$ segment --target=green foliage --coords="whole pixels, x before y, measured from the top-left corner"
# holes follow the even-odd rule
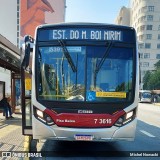
[[[158,69],[157,70],[153,72],[147,71],[145,75],[143,80],[144,84],[143,88],[147,90],[159,90],[160,88],[160,66],[156,68]]]
[[[149,84],[148,84],[152,74],[150,71],[147,71],[144,77],[143,78],[144,85],[143,86],[144,89],[149,90]]]
[[[158,62],[154,64],[156,70],[160,69],[160,59]]]

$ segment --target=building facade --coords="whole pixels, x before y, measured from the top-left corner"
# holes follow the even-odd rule
[[[11,48],[10,50],[8,46],[12,46],[12,44],[15,49],[18,43],[19,45],[19,0],[1,0],[0,3],[0,26],[0,34],[1,40],[4,40],[4,43],[5,44],[1,43],[2,41],[0,41],[0,77],[0,82],[3,82],[5,85],[5,95],[11,95],[11,72],[12,72],[7,66],[8,64],[6,63],[10,62],[11,64],[11,54],[15,54],[17,52],[13,52]],[[5,62],[5,60],[7,61],[9,62]],[[0,100],[2,97],[1,95]]]
[[[142,90],[143,88],[143,78],[147,70],[148,71],[154,71],[155,69],[154,64],[160,60],[160,6],[160,0],[131,0],[130,3],[130,26],[134,27],[137,33],[138,46],[138,50],[140,55],[140,62],[141,84],[140,86]]]
[[[65,16],[66,0],[46,0],[48,1],[40,0],[21,0],[20,5],[20,36],[22,41],[23,39],[23,37],[27,34],[32,36],[33,38],[34,36],[36,27],[42,24],[44,24],[53,23],[51,24],[63,22],[65,21]]]
[[[6,95],[11,95],[12,90],[11,87],[12,76],[13,70],[9,66],[7,69],[7,65],[12,62],[13,62],[13,53],[12,48],[20,48],[23,38],[26,34],[31,34],[34,38],[34,33],[37,26],[41,24],[48,23],[57,23],[64,22],[65,20],[65,16],[66,0],[45,0],[47,1],[41,0],[1,0],[0,3],[0,20],[1,24],[0,29],[0,83],[5,83],[5,89]],[[7,42],[7,44],[1,44],[1,40]],[[20,55],[18,55],[19,63],[19,67],[20,65]],[[7,48],[11,45],[11,50]],[[19,81],[15,83],[19,86]],[[1,92],[2,88],[0,85],[0,90]],[[7,56],[10,58],[4,58],[4,56],[7,57]],[[9,46],[6,45],[9,44]],[[9,60],[11,61],[6,61]]]
[[[132,26],[136,29],[137,33],[137,38],[139,43],[138,45],[140,57],[140,64],[141,78],[143,81],[143,78],[147,70],[154,71],[155,69],[154,64],[158,61],[160,60],[160,6],[160,1],[158,0],[132,0],[131,5],[131,26]],[[141,87],[141,89],[143,85],[142,83]]]
[[[19,23],[19,0],[1,0],[0,3],[0,25],[1,23],[0,28],[0,34],[2,35],[12,43],[15,45],[16,45],[20,42],[18,41],[17,43],[17,39],[19,36],[18,31],[19,33],[19,27],[18,29]],[[18,37],[17,35],[18,33]]]
[[[46,23],[46,24],[51,23],[57,23],[64,22],[65,20],[65,16],[66,0],[50,0],[46,1],[40,0],[1,0],[0,3],[1,3],[0,8],[0,19],[1,23],[0,30],[0,34],[4,36],[6,38],[12,43],[17,46],[20,47],[20,40],[23,38],[24,34],[30,34],[34,36],[34,31],[37,25],[43,24]]]
[[[131,14],[130,8],[125,7],[124,5],[120,10],[119,14],[116,19],[115,22],[117,24],[121,25],[130,26],[130,12]]]

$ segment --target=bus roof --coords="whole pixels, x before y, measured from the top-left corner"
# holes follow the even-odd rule
[[[149,90],[139,90],[139,92],[147,92],[151,93],[151,91]]]
[[[125,29],[136,30],[132,27],[119,25],[111,24],[103,23],[99,23],[83,22],[66,22],[68,23],[63,23],[47,24],[43,24],[38,26],[37,28],[45,28],[56,27],[60,27],[64,26],[72,27],[76,26],[75,27],[79,26],[84,27],[88,26],[87,27],[93,26],[92,27],[94,26],[97,27],[103,27],[112,28]]]

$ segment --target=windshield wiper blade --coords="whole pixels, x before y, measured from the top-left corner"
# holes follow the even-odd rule
[[[95,72],[97,74],[101,68],[104,62],[108,56],[113,45],[113,42],[111,41],[108,46],[104,54],[99,63],[96,67]]]
[[[104,62],[108,56],[113,45],[113,42],[111,41],[108,46],[105,52],[98,65],[96,65],[96,68],[94,74],[94,87],[96,88],[97,75],[102,66]]]
[[[77,72],[77,70],[71,57],[63,41],[62,40],[58,40],[58,41],[62,48],[64,54],[67,60],[71,67],[73,72]]]

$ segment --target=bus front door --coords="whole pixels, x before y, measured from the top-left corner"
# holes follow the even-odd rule
[[[24,70],[23,69],[22,67],[21,72],[21,82],[22,86],[21,88],[22,90],[21,95],[22,111],[22,129],[23,135],[32,135],[32,118],[31,101],[31,74],[30,74]]]

